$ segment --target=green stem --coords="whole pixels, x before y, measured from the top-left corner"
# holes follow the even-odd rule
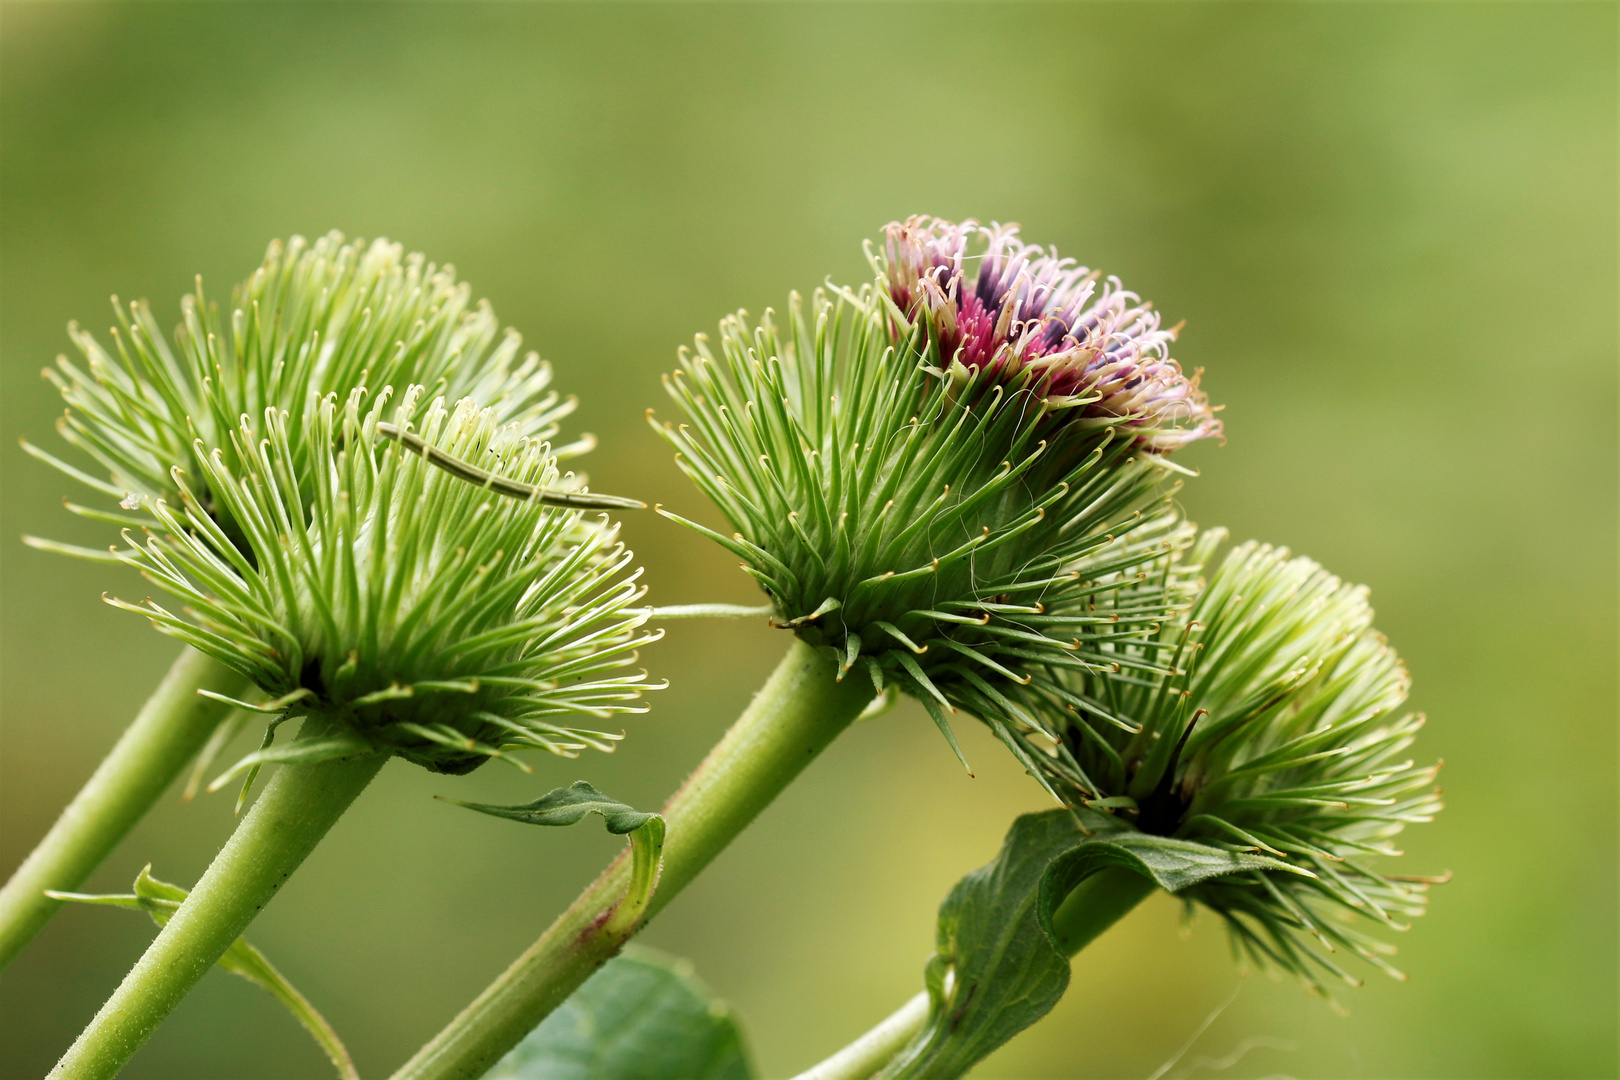
[[[388,759],[379,754],[312,764],[282,766],[200,880],[129,974],[50,1074],[50,1080],[101,1080],[115,1076],[174,1008],[220,958],[302,862]],[[314,717],[306,720],[300,739],[326,734]]]
[[[1149,878],[1122,867],[1114,867],[1092,874],[1075,887],[1053,913],[1053,931],[1061,947],[1072,957],[1098,937],[1150,894],[1156,886]],[[878,1073],[926,1024],[929,1017],[928,994],[920,993],[863,1036],[819,1064],[797,1076],[793,1080],[867,1080]]]
[[[829,1058],[797,1076],[793,1080],[866,1080],[884,1067],[926,1025],[930,1009],[929,994],[925,991],[915,995],[885,1020]]]
[[[1141,902],[1157,888],[1151,878],[1124,867],[1111,867],[1093,874],[1081,881],[1052,913],[1052,928],[1059,944],[1072,958]]]
[[[244,690],[247,680],[232,670],[187,646],[106,758],[49,831],[0,891],[0,970],[4,969],[40,931],[63,904],[44,895],[46,890],[75,891],[152,806],[207,740],[231,707],[197,694],[200,688],[232,696]]]
[[[528,1033],[706,867],[857,716],[873,697],[871,682],[859,677],[836,683],[837,666],[797,639],[748,708],[663,809],[667,828],[661,875],[645,916],[637,925],[615,928],[611,917],[628,889],[631,867],[624,852],[496,981],[394,1075],[394,1080],[466,1080],[481,1076]]]

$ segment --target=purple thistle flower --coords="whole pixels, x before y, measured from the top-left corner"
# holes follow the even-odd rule
[[[1030,387],[1055,408],[1079,408],[1080,416],[1129,428],[1139,444],[1154,452],[1167,452],[1202,438],[1222,435],[1222,425],[1198,384],[1200,372],[1187,376],[1168,352],[1180,326],[1162,329],[1160,315],[1114,277],[1102,276],[1050,250],[1021,242],[1016,225],[984,227],[970,219],[959,224],[923,215],[887,225],[881,263],[891,299],[908,320],[921,320],[943,376],[966,379],[978,371],[996,382]]]

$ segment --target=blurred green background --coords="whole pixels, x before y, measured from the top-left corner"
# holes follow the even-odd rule
[[[64,323],[108,324],[107,294],[149,298],[167,325],[196,272],[223,298],[276,235],[390,235],[458,268],[582,398],[579,425],[600,435],[595,484],[713,519],[641,420],[678,345],[731,309],[781,305],[788,290],[865,273],[859,242],[908,212],[1020,221],[1027,236],[1121,276],[1187,327],[1177,354],[1223,403],[1230,443],[1181,455],[1206,473],[1184,492],[1194,519],[1291,546],[1372,587],[1382,626],[1415,672],[1414,705],[1433,716],[1420,750],[1446,759],[1447,813],[1408,835],[1408,872],[1457,872],[1401,947],[1407,985],[1369,973],[1344,1019],[1290,985],[1237,976],[1211,919],[1179,933],[1177,905],[1159,896],[1081,957],[1066,1001],[975,1072],[987,1078],[1146,1078],[1173,1056],[1209,1013],[1242,989],[1170,1076],[1264,1038],[1227,1076],[1604,1078],[1616,1075],[1616,9],[1609,4],[559,5],[7,5],[0,13],[0,427],[3,705],[0,870],[14,867],[151,689],[176,647],[97,595],[145,595],[137,579],[24,549],[19,533],[100,541],[57,506],[68,484],[14,449],[19,434],[52,446],[59,401],[36,372],[67,346]],[[618,845],[599,829],[527,830],[450,808],[430,795],[512,802],[580,777],[641,806],[661,801],[743,706],[785,643],[753,623],[679,626],[644,659],[671,682],[617,756],[541,762],[533,779],[495,765],[459,781],[394,763],[249,935],[336,1023],[367,1076],[384,1076],[537,934]],[[740,1010],[767,1075],[797,1072],[863,1030],[919,987],[937,903],[959,875],[991,858],[1011,817],[1044,801],[987,736],[968,730],[969,780],[921,712],[910,706],[848,734],[648,932],[649,942],[684,956]],[[0,984],[0,1076],[33,1079],[46,1070],[153,935],[137,915],[67,910]],[[227,1080],[328,1075],[313,1045],[261,991],[216,972],[154,1038],[127,1076]],[[228,795],[182,806],[172,794],[91,883],[120,890],[148,859],[165,879],[193,882],[232,825]],[[660,602],[752,601],[750,582],[706,542],[646,513],[625,524]]]

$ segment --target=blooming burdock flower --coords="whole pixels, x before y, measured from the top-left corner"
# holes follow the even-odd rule
[[[1163,329],[1159,314],[1110,276],[1098,287],[1099,274],[1040,246],[1021,243],[1016,225],[982,227],[972,220],[956,223],[918,215],[887,226],[881,256],[874,258],[897,308],[926,329],[929,360],[937,374],[961,382],[973,371],[984,372],[990,385],[1030,387],[1052,408],[1074,408],[1091,421],[1116,424],[1147,450],[1163,452],[1221,433],[1221,425],[1199,385],[1199,372],[1187,376],[1168,351],[1178,329]]]
[[[1250,542],[1230,551],[1200,587],[1192,607],[1145,642],[1119,642],[1121,657],[1169,658],[1170,674],[1152,680],[1106,680],[1075,670],[1055,694],[1037,687],[1020,697],[1059,737],[1039,759],[1051,782],[1073,802],[1114,813],[1143,832],[1288,860],[1294,872],[1256,869],[1199,883],[1177,895],[1219,913],[1228,926],[1236,952],[1260,965],[1288,970],[1317,992],[1323,972],[1360,984],[1330,957],[1340,947],[1403,979],[1385,958],[1394,948],[1354,926],[1357,920],[1401,931],[1423,908],[1429,879],[1387,875],[1368,860],[1400,855],[1388,842],[1408,824],[1428,822],[1441,807],[1434,765],[1418,765],[1406,755],[1424,718],[1397,714],[1410,687],[1406,668],[1376,629],[1365,589],[1345,584],[1309,559],[1290,556],[1288,550]],[[1200,573],[1226,534],[1212,529],[1189,550],[1167,558],[1182,565],[1176,573]]]
[[[710,535],[737,555],[771,598],[777,621],[836,660],[840,674],[862,667],[879,690],[892,682],[919,699],[955,747],[947,715],[960,707],[986,722],[1022,759],[1033,722],[1004,692],[1071,667],[1114,674],[1124,669],[1107,641],[1153,634],[1185,598],[1176,584],[1140,570],[1191,539],[1168,500],[1169,450],[1220,430],[1202,396],[1166,356],[1155,318],[1115,289],[1093,304],[1085,271],[1016,242],[1015,233],[918,218],[890,227],[873,286],[817,292],[807,305],[794,296],[782,331],[770,313],[754,327],[741,314],[723,321],[718,353],[701,337],[667,385],[691,423],[658,428],[678,448],[681,467],[724,512],[735,533]],[[985,233],[989,246],[975,276],[968,273],[970,240]],[[1106,593],[1117,606],[1104,615],[1089,610]]]

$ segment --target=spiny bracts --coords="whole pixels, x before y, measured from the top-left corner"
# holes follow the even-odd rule
[[[240,544],[221,529],[177,469],[178,506],[160,498],[150,503],[157,525],[119,557],[187,606],[186,618],[149,599],[139,605],[111,601],[250,677],[271,701],[257,708],[286,716],[317,715],[333,734],[315,744],[306,739],[251,755],[236,766],[387,751],[441,772],[463,773],[514,748],[535,747],[570,756],[586,746],[609,751],[618,735],[573,727],[569,715],[639,712],[645,672],[622,673],[635,662],[637,648],[660,635],[642,632],[648,609],[635,606],[644,593],[612,526],[579,510],[505,497],[442,470],[375,430],[392,394],[387,390],[370,399],[359,389],[311,401],[302,416],[304,469],[299,471],[287,414],[267,407],[258,429],[244,424],[230,434],[231,450],[199,451],[203,481],[243,534]],[[448,411],[440,398],[423,408],[424,388],[410,386],[390,415],[399,430],[417,429],[427,445],[518,483],[555,488],[561,481],[550,447],[467,398]]]
[[[285,414],[292,467],[307,498],[310,488],[308,433],[303,426],[310,401],[335,393],[341,401],[360,386],[375,394],[417,383],[453,402],[470,395],[533,438],[552,439],[576,403],[550,390],[551,372],[535,353],[524,354],[516,331],[503,332],[487,302],[476,302],[454,271],[387,241],[349,241],[334,231],[309,244],[301,237],[271,243],[261,266],[234,291],[228,317],[207,300],[199,278],[195,293],[182,299],[182,320],[170,347],[145,301],[123,307],[115,297],[111,352],[75,324],[69,330],[84,364],[62,358],[44,374],[60,389],[68,407],[57,428],[67,441],[96,462],[104,476],[95,476],[25,442],[28,452],[120,504],[110,510],[66,504],[82,517],[151,527],[151,513],[127,513],[156,498],[176,499],[175,466],[183,469],[196,500],[234,542],[243,543],[242,531],[207,483],[203,457],[218,448],[228,468],[240,468],[231,436],[245,417],[258,418],[271,406]],[[106,560],[108,553],[37,541],[35,545]],[[554,450],[564,459],[590,448],[589,438]]]
[[[1394,948],[1353,925],[1360,919],[1400,931],[1423,910],[1430,878],[1385,875],[1370,860],[1400,855],[1388,842],[1408,824],[1429,822],[1441,807],[1435,765],[1419,765],[1405,756],[1424,718],[1398,713],[1410,687],[1407,670],[1373,624],[1366,588],[1344,584],[1313,561],[1253,541],[1232,549],[1210,575],[1183,616],[1162,626],[1150,639],[1115,643],[1122,664],[1168,668],[1169,675],[1103,678],[1071,669],[1059,687],[1037,685],[1014,693],[1024,718],[1040,735],[1028,745],[1054,787],[1072,803],[1116,814],[1143,831],[1286,859],[1302,873],[1256,871],[1195,886],[1181,895],[1221,915],[1242,958],[1291,972],[1319,992],[1323,972],[1359,984],[1330,954],[1342,948],[1403,979],[1385,958]],[[1225,534],[1215,529],[1166,559],[1165,573],[1184,579],[1202,573]]]

